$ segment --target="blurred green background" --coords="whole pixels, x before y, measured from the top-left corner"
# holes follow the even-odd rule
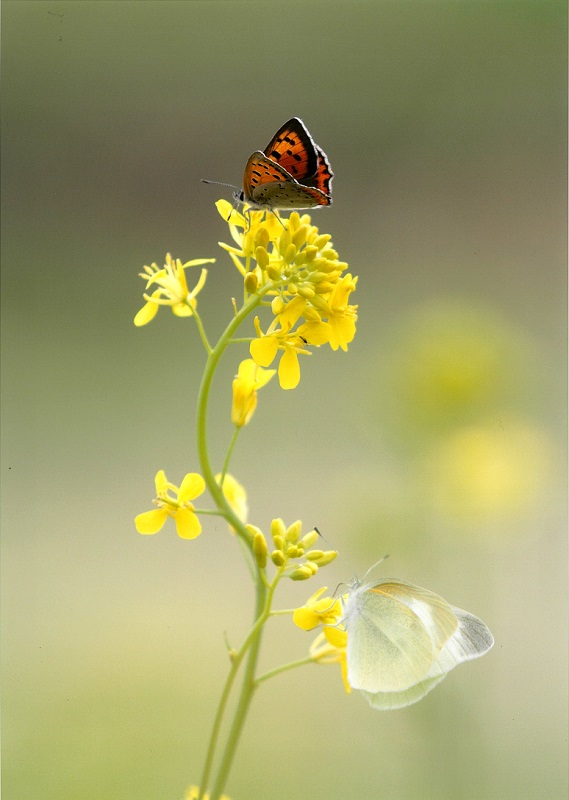
[[[273,515],[318,526],[342,557],[313,582],[286,586],[279,606],[300,605],[318,586],[346,581],[389,552],[385,573],[429,588],[483,618],[496,636],[496,648],[480,661],[459,668],[421,703],[403,711],[376,713],[358,695],[345,696],[336,667],[309,667],[269,682],[256,698],[227,789],[232,798],[520,800],[566,798],[566,541],[565,532],[566,278],[566,14],[564,2],[13,2],[2,3],[3,164],[2,267],[4,288],[3,429],[3,786],[5,799],[177,800],[199,778],[212,716],[226,670],[224,634],[237,645],[253,613],[250,583],[235,540],[213,519],[194,543],[178,540],[171,524],[155,538],[136,535],[132,517],[150,507],[155,470],[163,467],[174,483],[196,467],[193,405],[204,357],[193,325],[163,310],[149,327],[135,329],[131,320],[143,301],[139,269],[169,252],[183,259],[218,256],[199,304],[212,337],[226,324],[240,278],[216,242],[229,236],[212,203],[225,191],[199,183],[202,177],[239,184],[246,160],[289,116],[299,115],[332,160],[334,205],[313,215],[359,279],[359,331],[347,355],[324,348],[303,362],[302,384],[293,392],[263,388],[257,414],[240,441],[231,469],[249,490],[251,521],[267,530]],[[244,352],[234,351],[222,362],[210,419],[213,459],[220,460],[229,432],[230,381]],[[262,657],[266,668],[304,655],[312,638],[281,618],[271,625]]]

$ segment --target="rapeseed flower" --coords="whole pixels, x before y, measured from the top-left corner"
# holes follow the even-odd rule
[[[135,525],[138,532],[142,534],[155,534],[162,528],[167,518],[172,517],[175,521],[178,536],[185,539],[193,539],[200,535],[202,529],[200,521],[194,512],[194,507],[190,501],[202,494],[205,489],[205,482],[202,476],[196,473],[190,473],[185,476],[179,488],[168,481],[163,470],[159,470],[155,477],[156,497],[153,501],[158,508],[138,515],[135,519]],[[175,492],[175,498],[170,494]]]

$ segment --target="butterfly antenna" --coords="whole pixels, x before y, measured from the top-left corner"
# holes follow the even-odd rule
[[[234,186],[234,185],[223,182],[213,181],[211,180],[201,179],[201,183],[202,182],[209,185],[220,185],[228,187],[233,189],[237,191],[239,191],[238,187]]]
[[[369,568],[366,572],[361,582],[363,583],[369,574],[377,567],[383,562],[389,558],[389,554],[387,554],[382,557]]]

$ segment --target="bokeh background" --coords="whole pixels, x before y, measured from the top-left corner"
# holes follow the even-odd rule
[[[151,506],[154,473],[161,467],[175,483],[196,465],[193,407],[204,356],[193,325],[164,311],[143,330],[131,323],[142,302],[139,269],[169,252],[183,259],[218,256],[199,304],[211,336],[225,327],[240,278],[216,243],[229,235],[213,204],[226,190],[200,184],[201,177],[240,184],[246,158],[293,114],[302,117],[334,166],[334,205],[313,215],[359,279],[359,331],[347,355],[324,349],[305,361],[298,390],[263,389],[258,412],[239,443],[231,469],[249,490],[251,521],[266,530],[273,515],[318,526],[342,557],[312,583],[285,586],[280,606],[300,605],[319,585],[347,581],[389,552],[383,572],[424,586],[482,617],[497,637],[491,654],[457,670],[423,702],[403,711],[375,713],[359,695],[345,696],[335,666],[306,668],[271,681],[257,695],[226,791],[239,798],[523,800],[567,797],[565,449],[566,361],[566,11],[564,2],[43,2],[2,3],[3,184],[2,265],[4,289],[3,574],[3,786],[5,799],[177,800],[200,775],[210,723],[227,667],[224,636],[237,645],[250,623],[253,596],[237,543],[215,520],[194,543],[179,541],[171,525],[155,538],[136,535],[132,517]],[[210,417],[213,458],[220,460],[229,435],[230,380],[244,352],[232,351],[222,363]],[[281,618],[270,625],[262,660],[267,668],[305,654],[312,638]]]

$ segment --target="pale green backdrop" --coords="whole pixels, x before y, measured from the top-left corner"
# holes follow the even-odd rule
[[[301,386],[288,394],[271,385],[262,391],[259,410],[237,449],[232,469],[249,490],[252,522],[267,530],[272,515],[319,526],[342,556],[321,580],[287,586],[280,605],[298,605],[325,581],[332,589],[389,552],[385,573],[427,587],[484,618],[496,636],[496,648],[480,661],[459,668],[420,704],[398,712],[374,713],[360,696],[345,696],[336,667],[315,667],[277,678],[258,693],[227,788],[232,800],[379,798],[383,800],[560,800],[566,797],[566,583],[565,492],[566,14],[563,2],[16,2],[2,3],[3,353],[3,797],[7,800],[178,800],[199,777],[214,707],[226,669],[224,635],[236,645],[249,624],[253,599],[238,547],[221,523],[210,522],[196,542],[182,542],[170,526],[154,538],[135,533],[132,517],[150,507],[155,470],[163,467],[174,482],[196,467],[193,407],[203,356],[193,325],[162,311],[149,327],[135,330],[131,320],[141,304],[140,268],[170,252],[183,259],[218,256],[199,305],[212,335],[226,324],[240,279],[217,243],[228,231],[212,204],[225,190],[200,184],[201,177],[240,184],[245,161],[291,115],[302,117],[334,168],[334,205],[313,215],[359,278],[359,331],[348,354],[323,350],[304,362]],[[304,654],[312,638],[281,619],[271,627],[262,658],[267,668]],[[224,360],[212,412],[212,446],[218,459],[229,434],[229,383],[243,352]]]

